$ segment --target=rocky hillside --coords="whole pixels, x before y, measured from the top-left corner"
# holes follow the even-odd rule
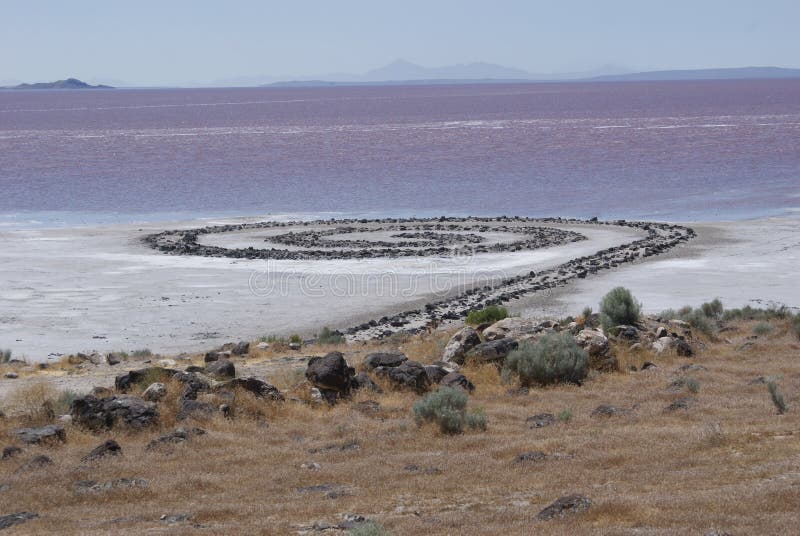
[[[0,527],[15,526],[32,533],[91,534],[146,531],[289,534],[752,534],[788,534],[794,530],[798,487],[796,436],[800,421],[793,407],[800,384],[796,317],[781,310],[724,312],[712,303],[701,309],[671,312],[609,327],[607,319],[590,312],[558,322],[509,317],[495,322],[361,343],[301,344],[280,341],[231,344],[205,354],[138,360],[126,355],[72,356],[45,371],[20,363],[3,364],[4,383],[18,386],[5,397],[0,436],[3,452],[0,464]],[[116,371],[114,385],[80,393],[56,391],[53,378],[95,377],[103,371]]]

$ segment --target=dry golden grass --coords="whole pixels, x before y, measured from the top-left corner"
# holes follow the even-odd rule
[[[491,365],[464,370],[477,386],[468,406],[486,410],[489,430],[449,437],[415,425],[409,409],[417,397],[409,392],[357,393],[352,400],[333,407],[314,407],[302,402],[269,403],[238,392],[235,401],[236,418],[193,423],[174,423],[175,386],[169,385],[170,396],[161,405],[162,422],[159,428],[139,433],[91,434],[70,426],[66,446],[25,448],[21,457],[0,462],[2,514],[27,510],[42,516],[17,528],[17,533],[100,534],[120,533],[293,534],[318,522],[338,523],[345,513],[362,514],[377,521],[393,534],[701,534],[714,530],[738,534],[797,534],[797,507],[800,502],[800,365],[798,340],[776,323],[776,330],[749,349],[737,350],[751,332],[749,323],[724,334],[731,342],[711,342],[693,359],[622,354],[625,365],[653,361],[659,368],[642,371],[592,375],[583,386],[555,386],[512,394]],[[583,493],[594,502],[587,512],[561,520],[537,521],[534,516],[554,499],[571,493]],[[144,450],[148,441],[178,425],[203,427],[209,433],[157,451]],[[147,479],[147,489],[121,489],[103,493],[78,493],[72,483],[82,480],[104,481],[134,477]],[[708,370],[689,373],[701,384],[697,394],[667,390],[681,364],[700,363]],[[89,450],[111,436],[122,445],[124,456],[86,464],[80,460]],[[776,377],[790,408],[787,414],[777,415],[764,384],[748,383],[759,376]],[[432,362],[439,344],[432,335],[400,344],[412,357]],[[528,428],[524,419],[538,413],[568,410],[572,420],[536,430]],[[20,464],[43,452],[56,463],[36,472],[14,473]],[[632,410],[626,417],[596,418],[589,414],[602,403]],[[516,455],[532,450],[558,455],[539,462],[515,463]],[[347,358],[355,362],[380,344],[344,346]],[[683,395],[697,398],[690,410],[666,412],[664,408]],[[161,514],[190,513],[190,521],[168,525],[159,520]],[[0,420],[0,444],[13,444],[8,431],[16,422]],[[301,488],[329,484],[337,497]],[[285,378],[267,378],[288,387],[298,378],[289,372]],[[381,403],[377,412],[363,410],[366,399]],[[302,466],[318,462],[318,471]]]

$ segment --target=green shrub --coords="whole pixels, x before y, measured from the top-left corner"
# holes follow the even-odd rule
[[[754,326],[752,330],[754,335],[759,336],[763,336],[767,335],[773,331],[773,326],[767,322],[761,321]]]
[[[339,331],[331,330],[327,327],[324,327],[318,336],[316,342],[320,344],[342,344],[345,342],[345,338],[343,334]]]
[[[715,319],[707,316],[699,309],[695,309],[686,314],[682,315],[681,319],[689,323],[696,330],[710,337],[714,336],[718,329],[718,325]]]
[[[150,357],[153,355],[150,349],[144,348],[145,349],[141,349],[135,350],[131,352],[131,356],[134,358],[141,358]]]
[[[783,396],[779,390],[776,382],[771,380],[767,384],[771,399],[777,410],[779,414],[784,414],[788,409]]]
[[[719,299],[715,299],[710,302],[705,303],[701,305],[701,309],[704,315],[709,318],[718,318],[722,317],[724,310],[723,305]]]
[[[560,382],[579,382],[585,378],[587,373],[588,357],[585,351],[579,347],[573,338],[568,332],[545,334],[534,343],[524,342],[507,356],[503,372],[503,378],[507,381],[515,374],[519,376],[520,383],[524,386],[529,386],[535,383],[542,384],[548,384]]]
[[[495,305],[491,305],[482,309],[470,311],[465,321],[470,324],[476,325],[484,323],[493,323],[508,317],[508,310],[504,307]]]
[[[289,343],[302,344],[302,338],[297,334],[291,334],[289,338]]]
[[[365,523],[360,524],[349,531],[349,536],[390,536],[392,535],[380,525],[370,521]]]
[[[475,410],[471,413],[465,414],[465,423],[468,428],[476,430],[485,431],[487,430],[487,418],[483,409],[480,408]]]
[[[80,396],[74,391],[67,389],[60,393],[53,403],[53,408],[56,415],[61,415],[70,413],[70,409],[72,402]]]
[[[636,301],[629,290],[623,287],[616,287],[604,296],[600,305],[601,319],[603,326],[606,330],[618,325],[630,325],[635,323],[639,320],[641,304]]]
[[[12,354],[12,351],[7,349],[4,350],[0,349],[0,364],[4,364],[9,362],[11,358]]]
[[[565,409],[559,413],[557,417],[560,422],[567,423],[572,420],[573,414],[571,409]]]
[[[791,325],[792,332],[794,333],[796,337],[800,339],[800,313],[799,313],[793,317]]]
[[[440,431],[445,434],[462,434],[465,423],[469,428],[486,430],[486,419],[481,409],[469,415],[466,411],[468,397],[464,390],[443,386],[414,403],[412,407],[414,418],[419,426],[430,421],[438,424]]]

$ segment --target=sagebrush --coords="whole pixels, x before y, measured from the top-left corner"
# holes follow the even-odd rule
[[[535,384],[543,385],[561,382],[579,383],[586,377],[588,366],[588,356],[568,332],[547,334],[541,337],[534,343],[524,342],[507,356],[504,367],[503,376],[506,381],[510,380],[513,375],[519,376],[520,385],[527,386]]]

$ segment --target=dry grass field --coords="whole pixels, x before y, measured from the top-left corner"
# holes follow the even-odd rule
[[[174,401],[179,385],[169,385],[171,396],[159,403],[159,426],[140,432],[92,433],[67,425],[67,443],[51,446],[25,446],[18,456],[0,461],[0,515],[26,511],[40,516],[6,530],[10,534],[330,534],[349,514],[363,515],[394,535],[563,534],[798,534],[800,499],[800,346],[787,321],[776,320],[770,333],[751,340],[754,322],[734,321],[718,339],[697,341],[697,355],[692,358],[617,350],[620,372],[592,374],[582,386],[559,385],[522,392],[502,383],[494,366],[466,367],[461,371],[476,385],[468,406],[485,410],[489,429],[447,437],[431,426],[417,427],[410,408],[418,395],[386,389],[383,394],[361,392],[334,407],[304,403],[308,389],[291,364],[265,379],[292,391],[286,403],[266,402],[239,392],[235,404],[236,417],[176,423]],[[21,413],[48,420],[35,412],[48,387],[26,388],[10,397],[0,420],[0,446],[19,444],[8,431],[23,424]],[[447,334],[417,336],[399,343],[408,356],[428,363],[439,359]],[[577,492],[593,501],[589,510],[547,521],[538,520],[535,515],[556,499]],[[206,432],[183,443],[147,450],[148,441],[179,426],[203,428]],[[90,450],[110,437],[119,442],[123,455],[83,463],[82,459]],[[89,480],[101,483],[124,478],[147,481],[103,491],[81,491],[74,483]],[[761,377],[775,377],[790,410],[779,416]],[[559,416],[555,424],[531,429],[525,419],[541,412]],[[20,472],[19,466],[42,453],[53,460],[53,465]],[[343,344],[339,348],[354,365],[367,347]],[[604,403],[618,407],[618,416],[592,416],[593,409]],[[687,409],[665,410],[682,396],[694,399]],[[538,450],[545,458],[517,463],[517,455]],[[679,376],[696,380],[683,386],[668,387]],[[681,365],[702,364],[702,370],[680,371]],[[648,360],[658,367],[632,372]]]

